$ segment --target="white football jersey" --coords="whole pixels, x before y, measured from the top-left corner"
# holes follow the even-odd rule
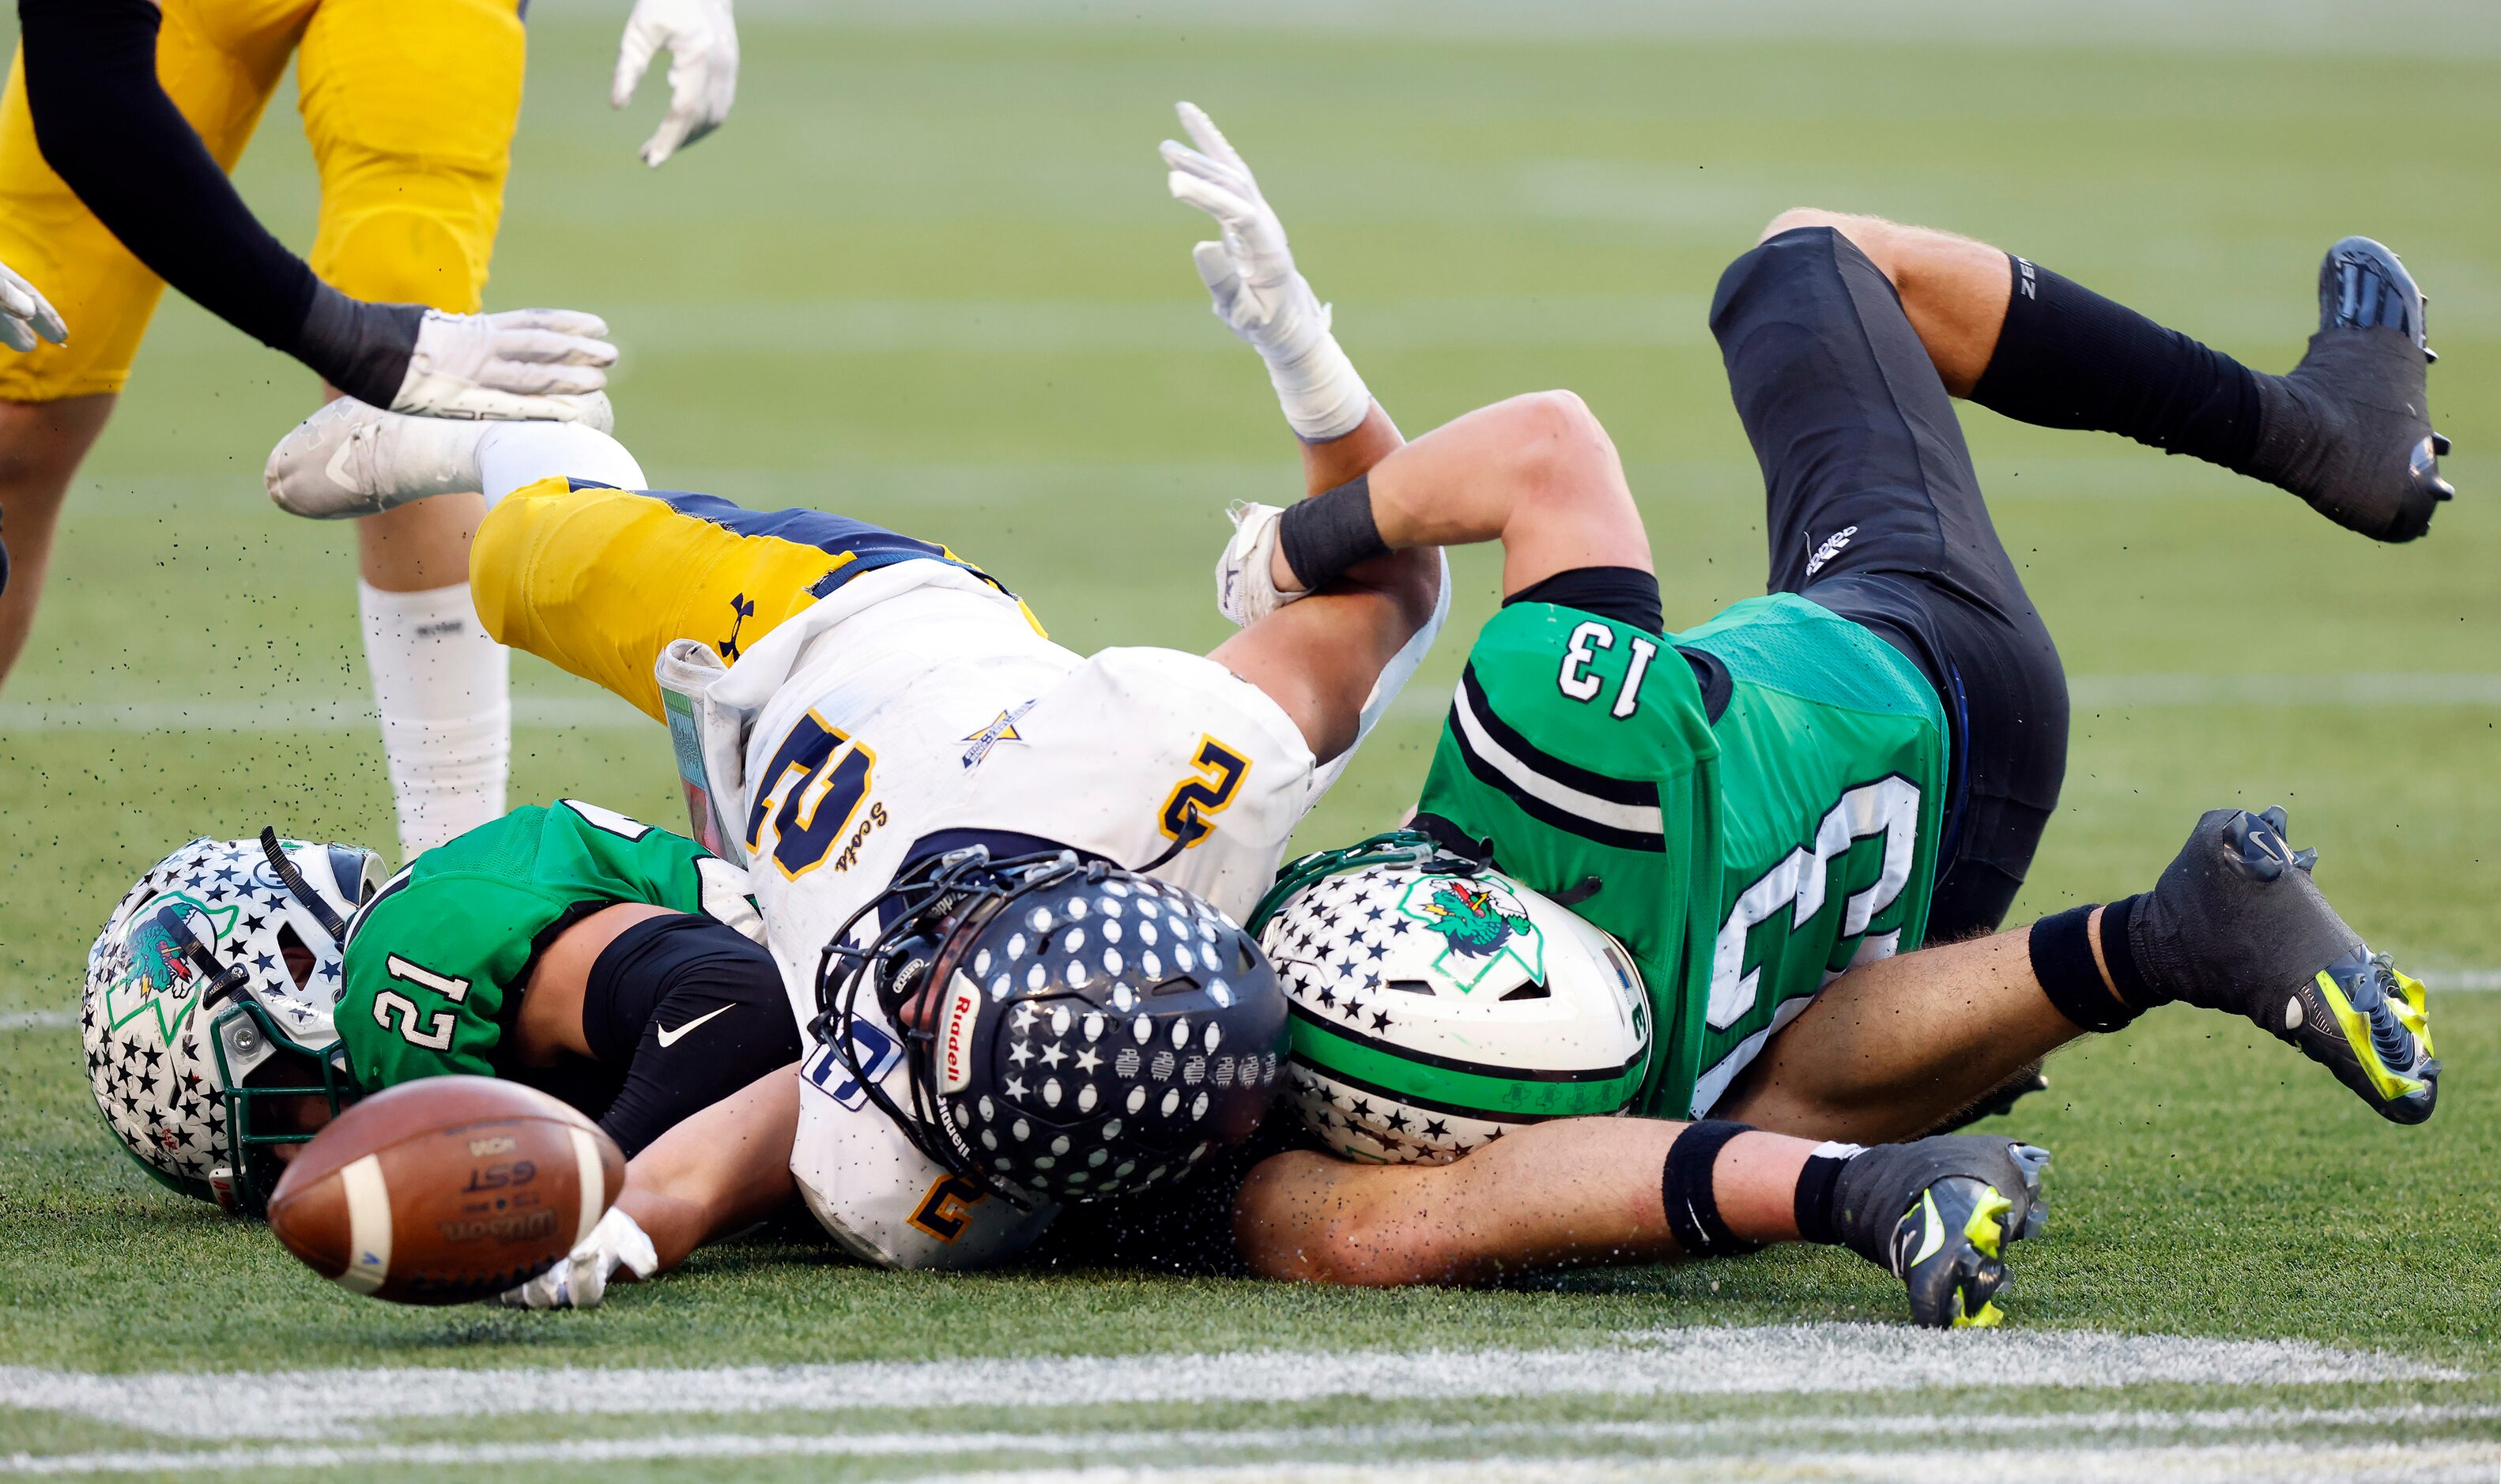
[[[1273,879],[1291,833],[1317,794],[1313,758],[1295,723],[1263,692],[1206,658],[1158,648],[1112,648],[1085,659],[1039,635],[1017,601],[950,564],[914,560],[861,575],[752,645],[704,695],[708,730],[744,739],[740,748],[707,747],[714,797],[739,801],[738,830],[768,936],[803,1030],[817,1018],[815,983],[823,948],[848,918],[885,890],[918,841],[965,843],[991,837],[996,853],[1020,853],[1048,841],[1137,869],[1172,852],[1152,874],[1202,896],[1239,922]],[[929,1162],[867,1098],[830,1046],[814,1043],[803,1063],[802,1108],[791,1167],[812,1210],[844,1246],[869,1261],[909,1268],[971,1268],[1014,1254],[1038,1237],[1053,1211],[1018,1212]],[[856,1057],[894,1101],[908,1103],[897,1037],[864,995]],[[863,943],[881,929],[873,918],[853,934]]]

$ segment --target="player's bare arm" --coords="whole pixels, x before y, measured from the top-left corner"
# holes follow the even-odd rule
[[[790,1151],[797,1122],[799,1086],[796,1063],[757,1078],[750,1086],[682,1122],[627,1165],[627,1184],[617,1204],[650,1235],[661,1271],[674,1268],[698,1246],[752,1226],[788,1202],[795,1192],[790,1170]]]
[[[1218,608],[1245,629],[1209,656],[1267,693],[1293,718],[1321,763],[1342,757],[1377,716],[1372,701],[1395,689],[1420,658],[1447,602],[1438,552],[1367,550],[1337,564],[1327,578],[1282,591],[1270,578],[1281,528],[1278,509],[1250,504],[1236,511],[1237,533],[1217,567]],[[1352,488],[1402,445],[1401,434],[1377,403],[1333,336],[1330,313],[1297,270],[1281,222],[1241,155],[1202,111],[1184,102],[1177,113],[1193,145],[1165,141],[1161,149],[1173,197],[1205,212],[1220,228],[1219,240],[1197,244],[1192,256],[1219,321],[1261,355],[1288,424],[1300,440],[1308,506],[1327,511],[1329,491]]]

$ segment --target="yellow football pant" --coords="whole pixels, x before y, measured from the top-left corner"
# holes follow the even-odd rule
[[[625,491],[554,478],[520,487],[498,503],[478,529],[471,547],[471,589],[483,627],[499,643],[533,653],[635,704],[655,720],[665,720],[653,672],[660,653],[679,638],[704,641],[727,663],[735,663],[744,648],[861,573],[910,560],[944,560],[1000,586],[943,544],[917,540],[860,520],[812,510],[752,511],[709,495]]]
[[[298,57],[299,105],[320,177],[321,204],[310,267],[348,296],[475,313],[482,306],[521,97],[525,40],[515,0],[164,0],[156,65],[163,87],[222,167],[233,169],[293,53]],[[0,258],[31,280],[64,314],[71,343],[17,355],[0,349],[0,399],[32,402],[121,390],[163,285],[88,212],[40,156],[25,100],[20,53],[0,98]]]

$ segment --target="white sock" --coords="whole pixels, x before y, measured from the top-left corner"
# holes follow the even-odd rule
[[[509,651],[489,639],[476,616],[468,583],[414,592],[388,592],[359,581],[359,607],[386,760],[397,808],[403,861],[505,813],[510,752]]]
[[[495,425],[479,443],[476,458],[480,485],[490,508],[512,491],[550,476],[560,475],[632,490],[649,488],[644,474],[628,450],[614,438],[577,422],[508,422]]]

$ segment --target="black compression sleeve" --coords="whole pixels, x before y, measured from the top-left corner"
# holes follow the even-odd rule
[[[1356,564],[1386,554],[1389,549],[1380,537],[1371,507],[1367,474],[1287,508],[1279,520],[1278,541],[1288,565],[1307,591],[1323,587]]]
[[[1663,632],[1663,603],[1660,586],[1654,574],[1635,568],[1595,566],[1564,570],[1507,596],[1502,604],[1546,603],[1594,613],[1652,634]]]
[[[197,135],[164,92],[154,70],[160,13],[149,0],[19,0],[26,96],[43,158],[134,256],[184,294],[260,342],[295,355],[342,390],[384,408],[395,398],[414,348],[422,307],[360,304],[330,289],[257,222]]]

